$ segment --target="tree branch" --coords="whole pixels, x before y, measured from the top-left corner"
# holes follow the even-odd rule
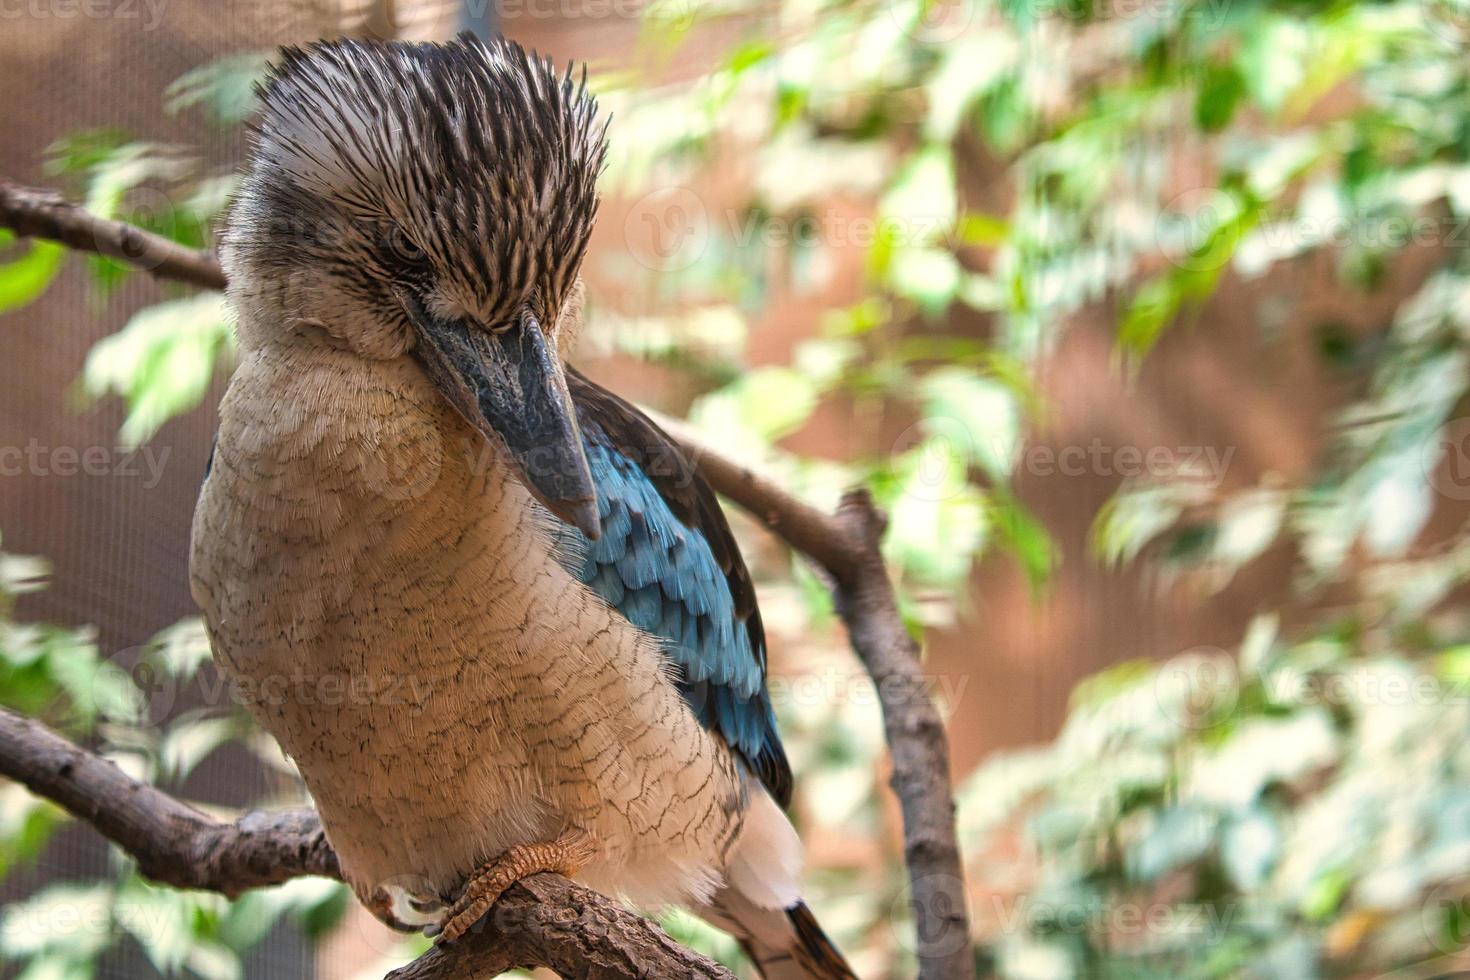
[[[682,424],[661,420],[714,488],[752,514],[773,533],[815,561],[833,578],[837,611],[848,630],[853,649],[873,679],[882,705],[886,738],[893,761],[891,785],[899,799],[904,823],[905,856],[916,928],[915,947],[923,980],[956,980],[975,976],[961,857],[958,846],[948,748],[942,721],[920,669],[919,648],[904,626],[879,548],[887,521],[864,488],[847,492],[835,515],[829,515],[798,500],[758,474],[703,447]]]
[[[145,877],[174,887],[215,891],[230,895],[312,874],[341,880],[341,868],[313,810],[251,812],[230,823],[220,822],[152,786],[134,780],[109,761],[78,746],[31,719],[0,708],[0,772],[90,824],[134,858]],[[565,975],[634,979],[655,976],[734,979],[728,971],[672,941],[657,925],[558,875],[540,874],[517,883],[500,898],[490,916],[452,946],[438,948],[390,975],[395,980],[463,980],[496,975],[516,967],[547,966]]]
[[[219,891],[232,897],[251,888],[275,885],[306,874],[341,878],[336,856],[326,840],[314,811],[250,813],[233,824],[223,824],[165,793],[126,775],[114,764],[78,746],[31,719],[0,708],[0,772],[90,824],[132,856],[146,877],[179,888]]]
[[[161,279],[177,281],[209,289],[224,290],[226,283],[224,273],[212,253],[189,248],[171,240],[124,223],[102,219],[49,191],[25,188],[0,177],[0,225],[19,235],[48,239],[77,250],[102,254],[122,261]]]
[[[837,609],[848,630],[854,650],[875,682],[883,708],[885,731],[893,762],[892,786],[900,800],[917,935],[915,947],[923,980],[958,980],[975,977],[946,741],[942,722],[919,667],[919,647],[904,627],[879,548],[886,521],[865,490],[851,490],[831,516],[801,502],[764,477],[705,448],[679,424],[666,425],[715,490],[749,511],[772,532],[822,567],[833,579]],[[522,916],[511,930],[487,929],[478,934],[501,937],[480,949],[490,967],[531,936],[542,937],[537,962],[570,975],[623,975],[614,965],[627,962],[623,951],[637,947],[640,957],[653,947],[671,957],[679,948],[652,925],[557,877],[543,875],[507,894],[497,906],[517,910]],[[224,288],[225,276],[213,257],[129,226],[101,220],[47,192],[24,189],[0,178],[0,227],[120,258],[161,277],[215,289]],[[245,873],[246,887],[270,882],[248,877],[262,869],[242,860],[231,848],[304,847],[305,823],[269,827],[270,844],[261,843],[261,830],[241,822],[226,828],[214,825],[227,839],[212,844],[235,863],[218,865]],[[449,977],[447,961],[467,956],[457,947],[448,953],[435,951],[396,975],[399,980]],[[74,811],[131,852],[129,843],[104,827],[119,825],[103,814],[105,795],[92,801],[92,810]],[[154,826],[154,832],[189,832],[188,824]],[[681,965],[675,976],[711,976]],[[567,950],[575,951],[576,959],[552,958]]]

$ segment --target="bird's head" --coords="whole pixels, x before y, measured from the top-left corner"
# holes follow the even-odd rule
[[[564,378],[563,357],[574,339],[581,303],[579,272],[597,208],[595,184],[605,153],[604,131],[586,87],[510,41],[463,38],[447,44],[329,42],[284,51],[262,90],[253,158],[231,216],[224,252],[233,297],[242,305],[264,306],[283,321],[255,328],[242,317],[242,344],[262,342],[247,332],[261,329],[310,334],[367,359],[415,358],[446,400],[480,433],[504,447],[526,487],[554,513],[595,538],[598,526],[595,493]]]

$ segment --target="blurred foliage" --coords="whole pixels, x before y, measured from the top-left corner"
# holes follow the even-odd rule
[[[1005,977],[1328,976],[1412,967],[1463,969],[1470,913],[1470,779],[1463,650],[1470,624],[1451,599],[1470,569],[1464,536],[1415,552],[1437,501],[1465,499],[1464,404],[1470,319],[1470,17],[1464,4],[1425,2],[830,3],[722,4],[719,26],[733,41],[721,67],[695,85],[611,93],[620,123],[610,182],[634,196],[647,187],[710,186],[728,157],[756,159],[734,200],[684,202],[708,228],[682,237],[690,255],[652,264],[662,291],[695,308],[717,303],[754,319],[767,292],[818,287],[823,251],[853,248],[857,222],[871,221],[860,297],[825,322],[817,343],[843,343],[838,370],[817,375],[820,400],[844,399],[863,422],[915,419],[918,438],[865,444],[875,459],[856,468],[895,514],[888,552],[906,581],[955,593],[987,544],[1008,545],[1043,585],[1052,550],[1006,488],[1017,443],[1043,419],[1030,377],[1085,306],[1115,310],[1117,362],[1131,371],[1175,324],[1189,321],[1227,277],[1244,283],[1319,249],[1330,254],[1341,289],[1366,294],[1382,286],[1399,252],[1428,254],[1431,271],[1389,324],[1361,339],[1323,328],[1321,358],[1351,384],[1354,403],[1330,424],[1334,445],[1304,484],[1223,489],[1192,473],[1126,484],[1096,517],[1096,556],[1113,563],[1147,560],[1166,580],[1192,577],[1208,595],[1270,549],[1289,546],[1298,558],[1293,590],[1265,601],[1283,606],[1332,597],[1333,620],[1282,638],[1262,619],[1239,654],[1189,654],[1160,668],[1125,664],[1079,687],[1071,720],[1053,746],[996,759],[965,785],[960,803],[983,965]],[[898,889],[874,889],[865,927],[841,937],[854,949],[879,947]],[[801,485],[805,466],[752,443],[751,455]],[[639,201],[678,230],[658,196]],[[814,235],[752,234],[752,230],[816,228]],[[650,45],[679,43],[653,25]]]
[[[193,769],[218,748],[251,734],[247,718],[220,682],[199,677],[209,658],[207,642],[198,620],[188,620],[165,631],[147,645],[102,658],[90,628],[72,629],[15,621],[15,598],[43,588],[49,570],[42,559],[0,553],[0,706],[35,717],[76,739],[96,742],[103,755],[132,776],[176,791]],[[288,915],[309,937],[323,935],[338,922],[349,901],[345,885],[310,878],[229,901],[222,896],[154,886],[140,878],[131,862],[114,852],[109,878],[51,883],[0,912],[0,962],[17,965],[17,980],[68,980],[93,976],[103,953],[129,942],[163,975],[188,975],[210,980],[239,980],[243,955]],[[27,793],[18,783],[0,784],[0,877],[35,867],[53,833],[71,818],[64,811]]]
[[[1470,657],[1466,648],[1396,642],[1393,627],[1351,624],[1293,643],[1280,638],[1274,619],[1255,623],[1238,655],[1197,650],[1162,665],[1122,664],[1078,688],[1070,718],[1053,746],[992,759],[961,791],[962,836],[972,857],[977,919],[1001,975],[1008,977],[1251,977],[1387,976],[1407,963],[1440,967],[1427,975],[1451,975],[1464,951],[1470,894],[1470,756],[1463,743],[1470,728]],[[1021,871],[996,857],[996,847],[1021,824],[1032,854]]]
[[[1268,603],[1331,609],[1287,630],[1265,615],[1236,652],[1196,651],[1160,667],[1125,663],[1079,686],[1067,726],[1052,746],[996,758],[963,786],[960,810],[984,965],[1011,978],[1343,975],[1463,956],[1470,929],[1470,783],[1465,748],[1470,622],[1451,599],[1470,573],[1470,540],[1459,534],[1429,554],[1413,550],[1439,499],[1468,497],[1462,425],[1470,328],[1470,16],[1461,0],[1230,2],[1226,0],[724,0],[649,6],[638,55],[658,68],[692,39],[718,39],[716,59],[696,78],[659,88],[637,73],[594,72],[617,126],[604,191],[633,202],[621,249],[593,255],[603,273],[639,293],[638,314],[597,306],[585,343],[687,372],[699,389],[687,417],[722,447],[825,505],[855,481],[868,485],[892,516],[885,546],[913,629],[956,622],[974,563],[998,548],[1044,591],[1057,550],[1010,483],[1024,439],[1046,421],[1037,370],[1084,307],[1115,313],[1117,366],[1129,372],[1227,281],[1246,282],[1317,251],[1329,257],[1340,289],[1366,295],[1381,287],[1401,252],[1430,257],[1416,293],[1371,338],[1320,327],[1320,357],[1350,384],[1354,404],[1329,424],[1334,447],[1302,485],[1220,489],[1190,473],[1125,484],[1094,522],[1095,557],[1220,587],[1269,549],[1289,547],[1298,565],[1292,591]],[[836,834],[869,860],[811,871],[813,900],[864,976],[910,973],[904,880],[873,774],[881,762],[876,703],[849,673],[819,674],[817,688],[776,698],[801,786],[797,814],[809,835]],[[11,623],[11,597],[34,583],[41,567],[12,557],[3,568],[6,637],[0,699],[95,740],[139,775],[171,784],[232,738],[281,765],[230,709],[122,710],[141,664],[186,684],[207,673],[197,625],[183,624],[118,669],[101,662],[87,634]],[[318,932],[345,899],[339,888],[304,883],[238,900],[158,893],[120,867],[115,880],[52,886],[6,912],[0,949],[35,977],[88,976],[99,952],[129,935],[164,972],[224,977],[286,911]],[[231,344],[219,296],[180,294],[142,311],[91,353],[79,389],[128,401],[123,442],[137,444],[198,401]],[[52,171],[93,208],[196,246],[207,243],[234,182],[176,148],[91,132],[52,148]],[[750,364],[751,333],[774,303],[827,288],[855,251],[860,275],[848,301],[780,361]],[[229,127],[247,118],[262,56],[249,52],[198,68],[169,87],[167,105]],[[761,586],[768,623],[820,639],[831,608],[823,583],[800,564]],[[0,240],[0,311],[34,300],[63,268],[59,248]],[[20,861],[36,854],[61,815],[9,788],[0,828]],[[849,422],[845,460],[802,459],[781,445],[823,414]],[[56,903],[103,910],[86,938],[24,929],[28,912]],[[729,939],[677,913],[664,920],[675,936],[731,964],[740,960]],[[99,299],[130,272],[117,262],[84,259]],[[155,931],[145,938],[129,925],[141,908]]]

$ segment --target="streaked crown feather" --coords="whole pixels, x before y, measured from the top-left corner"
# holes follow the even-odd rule
[[[314,260],[336,264],[344,277],[356,276],[364,299],[381,290],[382,280],[423,278],[429,301],[493,323],[529,301],[543,318],[553,317],[572,287],[598,210],[595,183],[605,155],[605,130],[584,82],[508,40],[484,41],[465,35],[447,44],[337,40],[284,50],[261,90],[262,116],[256,128],[256,156],[245,187],[254,227],[247,235],[265,247],[264,261],[285,265]],[[289,249],[275,251],[260,219],[266,215],[332,226],[329,235],[314,225]]]

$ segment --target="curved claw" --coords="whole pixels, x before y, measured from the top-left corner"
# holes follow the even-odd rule
[[[438,927],[429,932],[438,946],[454,942],[470,930],[489,910],[504,892],[517,881],[538,873],[551,872],[571,877],[589,862],[596,853],[595,840],[581,830],[571,830],[552,842],[513,846],[472,874],[460,896],[448,910]]]

